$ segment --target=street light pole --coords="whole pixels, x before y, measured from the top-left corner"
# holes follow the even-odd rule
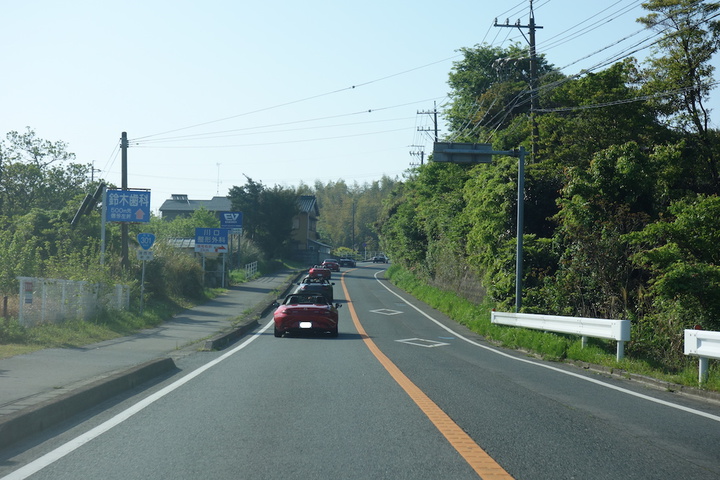
[[[524,191],[525,161],[526,149],[521,145],[518,150],[504,151],[493,151],[491,144],[452,143],[434,142],[433,161],[439,162],[472,164],[479,163],[492,163],[492,155],[504,155],[518,158],[517,220],[516,267],[515,287],[516,305],[516,312],[520,311],[522,304],[523,244],[524,216]]]

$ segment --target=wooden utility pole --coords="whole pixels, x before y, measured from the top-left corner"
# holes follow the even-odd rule
[[[531,152],[533,161],[537,160],[539,132],[536,118],[536,114],[538,109],[538,72],[535,35],[536,29],[544,28],[535,24],[533,4],[533,0],[530,0],[530,17],[527,25],[521,25],[519,20],[514,24],[510,24],[508,19],[505,24],[498,24],[497,19],[495,19],[494,27],[503,27],[518,28],[529,43],[530,65],[530,78],[529,82],[530,88],[530,116],[532,127],[532,148]],[[522,29],[528,29],[529,33],[529,40],[524,34]]]

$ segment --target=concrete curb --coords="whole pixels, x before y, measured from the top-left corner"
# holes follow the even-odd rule
[[[67,419],[117,395],[178,368],[171,358],[163,358],[148,362],[99,380],[65,394],[0,418],[0,448],[3,448],[24,438],[56,425]]]
[[[172,358],[168,357],[150,361],[132,368],[121,371],[73,390],[67,393],[26,408],[0,418],[0,448],[3,448],[58,424],[113,397],[162,375],[178,369]],[[279,296],[275,293],[269,293],[263,301],[246,316],[244,321],[238,326],[205,342],[205,350],[218,350],[226,347],[259,325],[258,320],[268,314],[273,308],[272,304]],[[306,272],[292,272],[284,284],[282,296],[286,295],[296,282]]]

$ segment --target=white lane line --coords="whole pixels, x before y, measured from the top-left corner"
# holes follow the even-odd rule
[[[720,422],[720,416],[715,415],[659,399],[600,381],[596,379],[568,371],[549,365],[542,364],[528,359],[516,357],[479,343],[467,338],[451,329],[410,303],[401,296],[393,291],[378,279],[378,274],[383,272],[379,271],[374,274],[375,279],[381,286],[404,302],[406,304],[442,328],[468,343],[486,350],[513,360],[533,365],[540,367],[570,376],[613,390],[672,408]]]
[[[64,457],[85,444],[89,442],[123,422],[152,404],[233,355],[243,349],[257,338],[273,324],[272,320],[259,331],[251,336],[241,344],[214,360],[193,371],[182,378],[158,391],[99,425],[17,470],[1,478],[0,480],[23,480]]]

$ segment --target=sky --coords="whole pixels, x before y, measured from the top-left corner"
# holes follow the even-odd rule
[[[387,176],[401,180],[407,169],[433,151],[433,110],[443,111],[449,99],[448,74],[463,57],[459,50],[485,44],[503,48],[515,43],[526,45],[527,29],[496,27],[493,22],[528,25],[530,0],[493,1],[489,0],[367,0],[361,3],[338,0],[266,0],[258,3],[245,0],[128,0],[120,3],[101,0],[4,0],[0,22],[3,71],[0,90],[0,135],[30,127],[41,139],[65,142],[78,163],[94,165],[93,176],[121,186],[120,136],[128,132],[128,188],[150,190],[154,213],[173,194],[187,194],[191,199],[206,200],[247,183],[247,177],[268,187],[345,181],[348,185],[369,183]],[[605,68],[606,61],[631,53],[641,60],[652,53],[646,46],[657,37],[635,21],[646,13],[638,0],[534,0],[537,53],[568,75]],[[720,94],[717,88],[711,93],[712,128],[720,127]],[[438,122],[440,138],[446,133],[441,115]]]

